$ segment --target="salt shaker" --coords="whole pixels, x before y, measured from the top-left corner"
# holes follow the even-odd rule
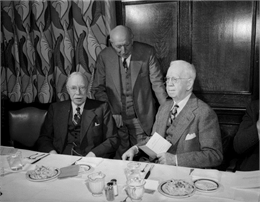
[[[113,184],[113,186],[114,196],[118,196],[118,191],[117,180],[116,179],[112,179],[111,181]]]
[[[107,187],[105,188],[105,192],[107,201],[114,201],[114,195],[113,184],[114,183],[111,182],[107,183]]]

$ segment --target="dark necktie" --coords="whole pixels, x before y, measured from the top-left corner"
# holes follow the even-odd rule
[[[178,106],[176,103],[171,111],[170,118],[170,122],[171,124],[176,117],[177,111],[177,110],[179,106]]]
[[[77,125],[80,123],[81,116],[80,111],[80,107],[77,107],[76,110],[76,114],[75,112],[73,122],[76,126]]]
[[[125,70],[126,73],[128,69],[128,68],[126,60],[128,58],[124,58],[123,65],[123,66]]]

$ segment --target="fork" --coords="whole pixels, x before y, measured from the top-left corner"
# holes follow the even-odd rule
[[[34,153],[36,154],[33,154],[25,158],[32,159],[36,158],[32,156],[37,156],[38,154],[39,153]]]
[[[31,160],[34,160],[46,154],[43,154],[45,153],[38,155],[38,153],[35,154],[28,157],[27,158]],[[35,157],[32,157],[33,156]]]

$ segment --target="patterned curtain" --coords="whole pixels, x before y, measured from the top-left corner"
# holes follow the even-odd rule
[[[1,95],[14,102],[34,103],[32,102],[47,103],[65,100],[69,98],[66,89],[65,81],[69,74],[75,71],[79,71],[83,73],[92,81],[95,70],[95,61],[100,51],[106,47],[108,33],[115,25],[115,1],[103,0],[99,1],[93,0],[43,0],[19,1],[1,1],[1,88]]]

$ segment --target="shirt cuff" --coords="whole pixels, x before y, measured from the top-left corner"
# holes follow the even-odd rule
[[[178,162],[177,155],[175,155],[175,165],[178,166]]]

